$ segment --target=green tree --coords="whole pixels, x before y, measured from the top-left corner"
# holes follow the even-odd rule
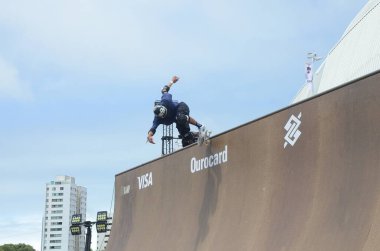
[[[5,244],[1,246],[0,247],[0,251],[36,251],[32,246],[25,244],[22,243],[18,244]]]

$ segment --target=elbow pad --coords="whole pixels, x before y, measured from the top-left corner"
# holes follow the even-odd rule
[[[169,92],[170,88],[169,86],[165,85],[161,90],[161,92],[162,94],[166,92]]]

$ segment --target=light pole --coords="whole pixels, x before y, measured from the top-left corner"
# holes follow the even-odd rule
[[[86,236],[85,251],[90,251],[91,242],[92,236],[92,224],[95,224],[95,222],[87,221],[86,220],[83,224],[83,226],[87,228]]]
[[[307,53],[307,57],[309,60],[309,61],[305,63],[305,72],[306,82],[311,86],[309,87],[312,95],[314,94],[313,77],[313,68],[314,62],[321,60],[324,57],[318,57],[316,53],[312,52],[308,52],[310,53]]]
[[[92,234],[92,225],[96,224],[96,227],[97,233],[104,233],[111,230],[107,228],[108,225],[112,225],[112,223],[108,223],[107,221],[113,218],[107,216],[107,211],[100,211],[98,212],[97,213],[97,217],[95,222],[87,221],[82,222],[82,215],[80,214],[76,214],[72,215],[72,219],[70,229],[72,235],[80,235],[81,233],[81,226],[83,226],[87,228],[86,236],[86,240],[85,247],[84,251],[90,251],[91,242]]]

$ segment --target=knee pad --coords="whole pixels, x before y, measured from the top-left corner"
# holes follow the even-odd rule
[[[190,117],[186,115],[181,113],[182,114],[178,114],[176,118],[176,120],[179,126],[180,125],[186,125],[188,122],[189,118]]]

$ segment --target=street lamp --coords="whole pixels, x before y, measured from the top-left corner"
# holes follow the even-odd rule
[[[97,233],[104,233],[108,231],[107,226],[107,225],[111,225],[108,223],[107,224],[108,219],[112,219],[108,217],[107,216],[107,211],[101,211],[97,213],[97,218],[96,225]]]
[[[101,211],[97,213],[97,219],[95,222],[87,221],[82,222],[82,215],[80,214],[74,214],[72,217],[70,229],[72,235],[80,235],[81,233],[81,226],[87,227],[86,238],[85,251],[90,251],[91,242],[92,234],[91,236],[91,231],[92,225],[96,224],[96,228],[98,233],[103,233],[108,231],[110,229],[107,229],[107,225],[112,225],[112,223],[107,223],[108,219],[109,220],[113,218],[107,216],[107,211]]]
[[[81,233],[81,225],[80,227],[82,220],[82,215],[80,214],[73,214],[72,217],[70,229],[72,235],[80,235]]]
[[[318,57],[316,53],[312,52],[309,52],[307,55],[307,57],[308,59],[312,59],[312,63],[313,63],[322,59],[324,58],[322,57]]]

